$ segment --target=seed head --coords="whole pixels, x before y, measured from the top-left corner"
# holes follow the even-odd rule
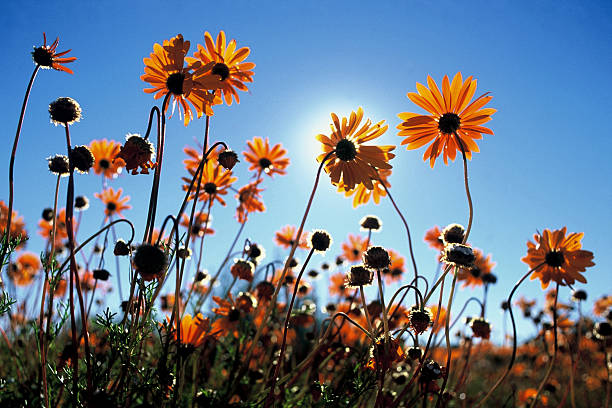
[[[81,108],[77,101],[69,97],[61,97],[50,103],[49,107],[50,121],[56,125],[69,125],[74,123],[80,121],[82,113]]]
[[[387,251],[383,248],[379,246],[375,246],[369,248],[363,255],[364,264],[368,267],[374,269],[380,270],[388,267],[391,263],[390,257]]]
[[[360,220],[360,225],[363,231],[364,230],[378,231],[380,230],[382,226],[382,222],[377,216],[373,215],[367,215]]]
[[[318,252],[323,253],[329,248],[332,242],[332,239],[328,232],[324,230],[315,230],[309,237],[310,245],[314,250]]]
[[[455,243],[451,243],[446,245],[445,244],[444,253],[442,257],[442,261],[457,267],[464,268],[468,268],[472,267],[475,257],[472,248],[466,245],[462,244]]]
[[[361,286],[367,286],[371,284],[373,279],[373,270],[368,268],[363,265],[356,265],[351,267],[347,275],[346,280],[346,286],[354,288],[358,288]]]
[[[68,157],[64,155],[55,155],[47,158],[49,171],[54,174],[64,177],[69,175],[69,164]]]
[[[70,164],[77,170],[82,173],[87,173],[95,163],[95,159],[89,147],[84,145],[80,146],[76,146],[70,150]]]
[[[441,236],[442,240],[445,245],[452,243],[463,243],[464,233],[465,235],[465,230],[463,226],[459,224],[451,224],[446,227],[442,230]]]
[[[135,269],[145,281],[150,281],[157,278],[161,278],[167,269],[168,263],[168,259],[166,254],[160,247],[150,244],[144,243],[137,247],[137,248],[132,259],[132,262]]]

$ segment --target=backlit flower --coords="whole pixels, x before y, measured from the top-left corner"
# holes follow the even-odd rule
[[[142,137],[138,134],[128,134],[124,145],[120,147],[120,150],[115,157],[114,161],[122,160],[123,161],[127,171],[130,171],[134,175],[138,174],[138,169],[140,166],[140,174],[149,174],[149,169],[153,169],[156,165],[152,160],[155,154],[155,150],[152,143]]]
[[[211,331],[211,326],[208,318],[204,318],[202,314],[198,313],[194,318],[189,314],[184,314],[180,322],[180,338],[178,338],[176,319],[174,322],[173,338],[181,345],[196,348],[202,345]],[[166,318],[170,321],[170,318]]]
[[[473,252],[475,257],[473,265],[471,268],[460,269],[457,276],[458,281],[462,281],[463,283],[462,288],[471,287],[482,286],[486,280],[483,276],[490,275],[495,263],[492,262],[490,254],[485,257],[482,251],[478,249],[474,249]]]
[[[205,212],[196,212],[193,219],[191,229],[191,233],[196,236],[201,237],[205,235],[212,235],[216,232],[211,228],[212,220],[212,216],[210,216]],[[183,212],[182,217],[181,225],[185,227],[189,227],[189,216]]]
[[[249,91],[244,82],[252,82],[254,63],[244,61],[248,56],[251,50],[247,47],[237,48],[236,40],[232,39],[227,45],[224,31],[220,31],[214,43],[212,36],[207,32],[204,33],[205,47],[199,44],[197,45],[198,50],[194,55],[195,58],[186,58],[188,62],[194,64],[199,61],[206,66],[212,65],[211,73],[219,77],[221,82],[218,86],[227,105],[232,105],[232,97],[239,104],[239,96],[236,89],[243,91]]]
[[[27,239],[27,232],[25,229],[25,224],[22,216],[18,216],[18,211],[12,210],[11,224],[9,236],[12,239],[16,239],[20,237],[21,241],[19,248],[26,244],[25,243]],[[4,201],[0,200],[0,241],[4,240],[4,236],[6,229],[8,221],[8,207]]]
[[[431,248],[441,251],[444,249],[444,244],[441,235],[442,231],[439,226],[435,226],[428,230],[427,230],[425,235],[424,240]]]
[[[348,238],[348,242],[343,242],[342,247],[343,255],[346,260],[350,262],[357,262],[361,261],[362,256],[367,248],[367,239],[358,235],[349,234]]]
[[[114,216],[118,216],[124,218],[120,211],[131,209],[131,206],[126,204],[130,199],[130,196],[120,197],[123,191],[120,187],[116,192],[111,186],[100,193],[95,193],[94,196],[99,199],[104,203],[105,207],[105,212],[106,218]]]
[[[373,125],[370,119],[366,120],[363,126],[359,127],[364,114],[361,107],[355,112],[351,112],[350,118],[342,117],[342,123],[335,113],[331,113],[332,120],[330,137],[319,133],[316,137],[322,144],[323,153],[316,158],[320,163],[330,152],[334,151],[324,165],[325,170],[330,176],[332,183],[337,186],[341,184],[346,192],[353,189],[362,182],[369,191],[375,189],[371,180],[377,178],[376,169],[389,169],[393,167],[387,162],[396,155],[391,153],[395,146],[368,146],[363,144],[377,138],[386,132],[388,125],[384,125],[384,120]]]
[[[31,252],[24,252],[18,256],[15,264],[11,265],[8,269],[8,275],[15,285],[20,286],[26,286],[30,284],[41,268],[41,263],[38,255]]]
[[[66,223],[66,212],[65,208],[61,208],[56,215],[56,219],[55,246],[59,248],[62,244],[62,241],[68,238]],[[51,237],[53,232],[53,226],[54,222],[41,219],[38,224],[40,228],[39,233],[43,238],[48,240],[52,238]],[[74,226],[76,229],[76,222]]]
[[[392,282],[400,281],[405,270],[405,259],[398,253],[394,250],[390,249],[388,251],[390,257],[391,263],[389,267],[383,270],[383,275],[387,284],[394,283]]]
[[[39,47],[35,47],[32,55],[34,62],[44,69],[53,69],[66,72],[70,74],[74,74],[72,70],[63,66],[62,64],[73,62],[78,58],[75,57],[63,57],[72,50],[69,50],[61,52],[55,52],[59,43],[59,36],[54,42],[47,46],[46,34],[43,32],[43,45]]]
[[[255,170],[259,173],[263,172],[272,177],[275,174],[283,175],[286,174],[285,168],[289,165],[289,160],[286,156],[287,151],[283,148],[281,144],[277,144],[270,148],[269,140],[266,137],[265,141],[260,137],[254,137],[253,141],[247,141],[248,150],[242,153],[250,164],[249,171]]]
[[[576,280],[583,283],[588,282],[581,274],[587,267],[595,265],[592,261],[593,253],[589,251],[581,250],[583,233],[571,233],[566,236],[566,226],[561,229],[552,231],[545,229],[542,234],[534,234],[534,243],[527,241],[528,252],[522,261],[528,264],[531,269],[544,264],[531,274],[531,279],[540,278],[543,290],[548,286],[551,280],[561,285],[573,284]]]
[[[297,238],[297,231],[295,226],[287,225],[280,230],[275,233],[275,237],[274,239],[276,243],[284,248],[288,248],[292,247],[295,242]],[[303,232],[300,238],[297,247],[303,249],[308,249],[307,237],[305,233]]]
[[[489,121],[496,110],[491,108],[482,108],[493,98],[486,93],[471,101],[476,89],[477,80],[470,76],[464,81],[459,71],[450,83],[448,76],[444,76],[442,83],[442,94],[438,88],[434,80],[428,75],[427,82],[429,89],[420,83],[416,84],[418,93],[408,93],[408,98],[417,105],[430,113],[429,115],[405,112],[398,115],[403,122],[396,127],[400,130],[398,136],[406,136],[401,145],[407,144],[407,150],[417,149],[433,141],[426,150],[423,156],[424,161],[429,159],[432,169],[437,158],[442,152],[445,164],[448,164],[448,159],[455,160],[457,150],[461,155],[461,146],[457,143],[459,138],[467,158],[471,160],[471,152],[480,152],[475,140],[481,139],[483,133],[494,135],[491,130],[481,125]]]
[[[239,223],[243,223],[247,221],[248,215],[253,212],[265,212],[265,206],[262,200],[261,193],[264,190],[259,188],[258,187],[264,179],[259,179],[250,183],[245,186],[241,187],[235,197],[238,201],[239,204],[236,210],[236,216]]]
[[[121,144],[111,140],[104,139],[102,140],[95,140],[90,143],[90,149],[94,156],[95,162],[93,167],[95,174],[101,174],[107,178],[116,178],[120,174],[122,169],[125,165],[123,159],[119,158],[115,159],[121,148]]]
[[[371,197],[375,204],[379,204],[381,197],[385,197],[387,193],[382,183],[389,189],[391,186],[387,179],[391,174],[391,169],[382,169],[377,172],[380,179],[380,182],[377,178],[372,180],[373,189],[369,189],[363,184],[359,184],[353,189],[346,191],[342,182],[338,186],[338,192],[344,191],[345,197],[353,196],[353,209],[363,204],[367,204]]]
[[[190,41],[184,41],[182,34],[178,35],[169,40],[164,40],[163,45],[156,43],[150,57],[143,59],[145,66],[145,74],[141,76],[142,80],[148,82],[152,87],[144,90],[145,93],[153,93],[156,100],[169,94],[173,97],[173,107],[178,106],[179,111],[184,117],[185,127],[194,117],[194,109],[196,117],[201,117],[204,113],[209,116],[213,114],[211,106],[215,101],[214,94],[208,91],[218,88],[220,83],[219,76],[209,74],[214,63],[204,64],[200,61],[189,59],[188,65],[185,67],[185,58],[190,46]],[[168,103],[165,108],[166,112],[170,104]]]
[[[222,196],[226,195],[228,190],[237,179],[236,177],[232,177],[232,172],[223,168],[214,161],[208,160],[203,166],[200,178],[200,185],[199,200],[205,202],[209,200],[213,201],[217,200],[221,205],[225,206],[226,204]],[[182,178],[185,183],[183,186],[183,190],[187,191],[192,180],[196,173],[196,169],[189,169],[190,178],[184,177]],[[194,182],[189,199],[195,198],[196,187]]]

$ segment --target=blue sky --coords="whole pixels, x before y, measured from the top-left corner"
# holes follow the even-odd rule
[[[612,202],[609,123],[612,62],[612,5],[607,2],[453,2],[449,1],[379,2],[236,2],[152,2],[40,2],[6,4],[0,22],[4,58],[0,129],[7,147],[0,153],[2,162],[7,164],[22,97],[33,66],[29,52],[42,42],[42,31],[51,39],[60,36],[59,50],[71,48],[78,61],[70,65],[76,75],[47,71],[40,72],[31,95],[16,164],[15,208],[24,216],[32,238],[28,249],[38,253],[43,242],[36,234],[41,209],[51,205],[55,178],[47,172],[45,157],[64,152],[63,130],[48,123],[47,103],[62,95],[77,99],[85,110],[83,120],[72,128],[73,143],[84,144],[103,138],[122,141],[127,133],[145,131],[148,112],[156,101],[142,90],[143,58],[148,56],[155,44],[180,33],[193,44],[202,43],[204,30],[215,34],[220,30],[252,50],[248,60],[257,64],[249,93],[242,93],[240,105],[216,107],[210,134],[240,152],[255,135],[286,146],[291,162],[288,175],[264,181],[267,213],[252,215],[243,234],[265,245],[269,259],[287,255],[272,246],[272,234],[282,226],[299,223],[314,179],[319,146],[313,136],[329,130],[330,111],[345,116],[362,105],[367,117],[390,124],[380,144],[397,144],[391,191],[411,225],[419,269],[429,277],[435,272],[435,255],[421,239],[430,226],[468,221],[460,160],[445,167],[440,160],[433,170],[421,159],[424,150],[405,151],[396,132],[397,112],[422,112],[405,97],[430,75],[439,83],[445,74],[475,75],[479,93],[490,91],[495,96],[489,105],[499,110],[488,125],[496,135],[483,137],[469,167],[475,214],[471,243],[493,255],[499,282],[491,291],[488,315],[497,329],[502,326],[497,306],[527,268],[519,259],[526,254],[526,242],[538,230],[567,226],[569,231],[585,232],[583,247],[594,252],[596,265],[586,271],[589,309],[593,299],[612,291],[609,239]],[[385,228],[373,241],[408,255],[405,233],[389,202],[352,209],[351,202],[336,192],[324,175],[306,229],[325,228],[334,236],[331,259],[349,233],[358,233],[358,220],[366,214],[378,214]],[[184,176],[182,148],[203,137],[203,119],[185,128],[177,117],[169,120],[158,219],[177,210],[181,200],[180,177]],[[213,207],[215,235],[207,244],[205,267],[215,270],[238,227],[233,217],[235,206],[232,198],[227,208]],[[124,175],[110,183],[130,194],[133,209],[125,213],[142,232],[151,177]],[[101,222],[103,206],[92,195],[100,189],[100,179],[93,174],[76,178],[77,194],[86,194],[93,203],[82,231],[92,231]],[[544,301],[539,282],[525,282],[519,293]],[[0,176],[0,200],[8,198],[7,169]],[[238,188],[249,180],[244,162],[237,168]],[[464,289],[458,293],[456,311],[472,292]],[[569,298],[569,289],[561,291],[561,299]]]

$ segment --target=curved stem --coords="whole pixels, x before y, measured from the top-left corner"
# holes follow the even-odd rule
[[[43,325],[44,311],[44,306],[46,295],[47,286],[49,285],[49,273],[52,273],[55,265],[54,254],[55,250],[56,218],[59,186],[61,175],[58,175],[57,178],[54,196],[54,205],[52,219],[54,220],[52,228],[51,239],[51,248],[45,268],[45,275],[42,294],[39,321],[40,338],[39,339],[40,349],[42,385],[44,393],[45,405],[48,408],[50,407],[48,390],[46,360],[47,353],[46,348],[46,338],[49,332],[45,332]],[[52,302],[52,294],[50,291],[50,302]]]
[[[158,127],[159,129],[160,117],[160,111],[158,107],[157,106],[153,106],[150,111],[147,128],[144,138],[147,141],[152,127],[153,115],[156,114],[157,116]]]
[[[458,144],[460,148],[462,153],[464,172],[464,181],[467,198],[468,202],[469,210],[469,217],[467,229],[466,229],[463,241],[464,245],[466,243],[471,230],[473,218],[473,207],[468,181],[468,174],[466,153],[464,148],[461,139],[455,131],[454,133]]]
[[[389,189],[383,181],[379,175],[378,181],[384,188],[388,196],[391,201],[393,206],[400,217],[405,227],[408,239],[410,256],[413,267],[414,273],[414,283],[418,288],[418,271],[414,254],[410,230],[407,222],[401,211],[399,209],[396,203],[391,194]],[[376,170],[377,176],[379,172]],[[416,296],[415,294],[415,302],[416,300]]]
[[[73,369],[75,372],[75,379],[73,383],[74,398],[78,397],[78,352],[79,344],[76,339],[76,324],[74,314],[74,301],[73,290],[75,285],[78,298],[81,316],[82,328],[82,335],[84,340],[85,350],[85,356],[87,371],[87,391],[89,395],[93,387],[91,372],[90,352],[87,319],[79,277],[76,263],[75,254],[75,245],[73,219],[74,205],[74,166],[71,159],[71,143],[68,123],[64,123],[69,161],[69,175],[67,192],[66,213],[65,217],[66,221],[66,227],[68,238],[68,244],[70,268],[70,300],[71,314],[72,336],[74,350],[73,359]]]
[[[539,268],[545,264],[543,261],[542,263],[533,268],[526,273],[515,285],[511,291],[507,300],[508,310],[509,314],[510,314],[513,332],[513,347],[510,361],[508,366],[506,370],[500,379],[490,388],[488,392],[485,396],[478,404],[476,408],[483,406],[483,405],[492,394],[501,384],[509,374],[513,366],[514,362],[516,358],[517,348],[517,334],[516,325],[514,317],[512,310],[512,305],[511,301],[514,294],[523,281]]]
[[[557,281],[555,292],[555,298],[552,312],[553,314],[553,326],[554,344],[553,355],[551,359],[550,364],[545,375],[540,384],[537,390],[536,396],[534,397],[532,402],[529,408],[534,408],[536,405],[543,389],[551,375],[556,359],[558,351],[558,344],[557,321],[557,305],[559,288],[559,284]]]
[[[14,177],[14,165],[16,153],[26,109],[32,86],[38,71],[41,66],[37,64],[32,74],[27,87],[22,106],[16,133],[13,144],[9,166],[9,191],[8,208],[6,228],[3,239],[0,257],[0,268],[4,263],[5,258],[10,242],[10,231],[12,220],[14,193],[13,189]]]
[[[443,378],[443,382],[439,392],[436,404],[436,407],[439,407],[442,400],[442,397],[450,374],[451,364],[452,350],[450,342],[450,312],[452,305],[454,294],[459,268],[456,268],[451,285],[451,289],[447,306],[447,310],[445,322],[445,337],[447,352],[446,373]]]
[[[268,401],[271,402],[274,398],[274,392],[283,361],[286,348],[286,342],[288,329],[292,311],[299,286],[300,280],[304,272],[306,267],[314,252],[314,248],[310,250],[310,251],[296,279],[292,296],[287,312],[284,324],[283,339],[281,346],[279,358],[277,362],[272,380],[270,392],[268,396]]]
[[[291,261],[298,246],[305,222],[309,213],[320,178],[320,175],[324,165],[329,158],[335,153],[335,150],[331,150],[324,158],[321,162],[317,171],[314,185],[310,196],[300,225],[297,232],[295,239],[280,276],[270,303],[259,326],[253,339],[252,344],[248,352],[244,363],[241,372],[248,366],[253,351],[256,346],[269,317],[271,312],[275,307],[277,298],[283,283]]]

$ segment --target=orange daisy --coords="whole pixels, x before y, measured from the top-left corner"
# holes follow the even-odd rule
[[[316,158],[320,163],[330,152],[335,151],[326,162],[325,170],[330,176],[333,185],[339,186],[342,182],[343,190],[348,191],[355,188],[358,184],[363,183],[367,189],[374,190],[372,180],[377,178],[375,169],[389,169],[393,167],[387,162],[396,155],[390,153],[396,146],[367,146],[363,144],[378,137],[386,132],[388,125],[384,125],[384,120],[372,125],[370,118],[359,128],[364,112],[360,106],[356,112],[351,112],[350,119],[343,117],[341,123],[336,113],[331,113],[333,123],[330,126],[332,132],[329,137],[320,133],[316,137],[322,144],[323,153]]]
[[[209,116],[213,114],[211,106],[216,103],[214,94],[208,91],[217,89],[220,84],[219,75],[211,75],[210,71],[215,63],[204,64],[200,61],[191,61],[185,67],[185,58],[190,46],[190,41],[184,41],[182,34],[178,35],[169,40],[165,40],[162,45],[155,43],[154,49],[149,58],[144,58],[145,74],[140,77],[143,81],[148,82],[152,87],[144,90],[145,93],[153,93],[156,100],[169,94],[173,95],[173,110],[177,105],[180,113],[184,116],[185,127],[194,117],[194,109],[197,117],[201,117],[204,113]],[[167,103],[165,112],[169,107]]]
[[[191,170],[196,171],[202,158],[201,151],[202,153],[202,146],[198,145],[198,150],[187,145],[183,150],[188,157],[183,160],[185,167],[188,171]],[[221,146],[219,146],[212,151],[211,151],[208,157],[208,161],[216,162],[219,154],[224,148]]]
[[[239,189],[238,193],[235,196],[239,203],[239,205],[236,210],[236,215],[238,222],[242,224],[246,222],[248,217],[248,214],[254,212],[265,212],[265,206],[260,193],[264,190],[257,187],[264,180],[261,178],[246,185]]]
[[[229,300],[223,299],[213,295],[213,300],[220,306],[211,310],[219,317],[213,322],[212,326],[213,332],[218,332],[221,337],[231,334],[236,338],[238,335],[238,328],[239,322],[252,312],[254,304],[248,302],[249,298],[245,298],[241,296],[241,300],[234,300],[231,294],[228,295]]]
[[[405,270],[405,259],[399,253],[392,249],[388,249],[388,253],[391,260],[391,263],[389,267],[383,270],[383,275],[387,284],[390,284],[394,282],[400,281]]]
[[[198,313],[194,318],[189,314],[184,314],[180,322],[180,338],[178,340],[176,319],[173,324],[173,336],[174,340],[179,342],[181,345],[196,348],[202,345],[211,331],[211,326],[208,318],[204,318],[202,314]],[[169,323],[171,318],[167,317]]]
[[[43,45],[39,47],[35,47],[32,56],[35,63],[44,69],[53,69],[73,74],[72,70],[63,66],[62,64],[73,62],[78,58],[75,57],[62,57],[71,51],[70,49],[62,52],[55,52],[59,43],[59,36],[54,42],[47,46],[46,34],[43,32]]]
[[[106,215],[105,220],[112,216],[116,215],[123,218],[121,211],[131,209],[131,206],[126,204],[130,199],[129,195],[122,198],[121,199],[121,195],[123,191],[120,187],[116,192],[111,186],[100,193],[95,193],[94,197],[101,199],[105,206],[105,213]]]
[[[444,244],[441,238],[442,231],[439,226],[435,226],[428,230],[427,230],[425,235],[424,240],[430,247],[441,252],[444,248]]]
[[[93,168],[96,174],[103,174],[104,177],[109,178],[116,178],[121,172],[123,167],[125,167],[125,162],[120,158],[115,159],[115,157],[119,152],[121,148],[121,144],[111,140],[104,139],[102,140],[95,140],[90,143],[90,149],[95,159]]]
[[[593,314],[596,316],[600,317],[604,315],[611,307],[612,309],[612,295],[605,295],[595,301],[594,303],[593,310]]]
[[[363,204],[367,204],[371,197],[377,205],[380,201],[380,197],[383,197],[387,195],[386,191],[382,183],[389,189],[391,186],[387,179],[391,174],[391,169],[382,169],[377,172],[381,180],[375,179],[372,180],[373,189],[366,188],[364,184],[360,184],[354,189],[346,191],[342,183],[338,186],[338,192],[344,191],[346,198],[354,195],[353,200],[353,209]]]
[[[275,233],[275,242],[280,246],[287,249],[292,247],[294,243],[296,238],[296,234],[297,230],[295,226],[287,225],[280,230]],[[298,244],[298,248],[304,249],[308,249],[307,236],[303,231]]]
[[[432,323],[434,323],[433,328],[433,333],[437,333],[443,329],[444,329],[446,320],[447,312],[445,307],[441,306],[439,316],[436,322],[436,317],[438,313],[438,305],[433,305],[428,307],[431,313]]]
[[[493,268],[496,264],[492,262],[490,253],[485,259],[483,252],[478,249],[473,249],[473,251],[475,258],[473,267],[469,269],[460,269],[457,276],[458,280],[463,282],[462,288],[468,287],[473,288],[477,286],[481,286],[484,284],[483,275],[490,274]]]
[[[345,273],[339,272],[330,276],[330,281],[329,291],[331,295],[337,295],[343,297],[347,294],[347,289],[345,279]]]
[[[41,263],[38,255],[31,252],[24,252],[18,256],[15,264],[8,268],[8,277],[18,286],[26,286],[30,284],[41,268]]]
[[[403,122],[396,127],[400,130],[398,136],[407,136],[401,144],[407,144],[407,149],[411,150],[419,148],[433,141],[422,156],[425,161],[429,158],[432,169],[436,159],[442,152],[445,164],[448,164],[448,159],[455,160],[457,150],[461,155],[461,147],[458,143],[459,138],[467,158],[471,159],[471,152],[480,152],[475,140],[481,139],[483,133],[493,135],[491,130],[481,125],[489,121],[497,109],[483,108],[492,98],[488,93],[483,94],[470,103],[476,89],[477,80],[470,76],[464,81],[459,71],[449,84],[449,77],[444,75],[441,94],[434,80],[428,75],[427,82],[429,89],[420,83],[416,84],[418,93],[407,93],[408,98],[417,105],[430,113],[430,116],[407,112],[398,115]]]
[[[56,215],[56,223],[57,223],[55,239],[55,246],[57,247],[61,246],[63,240],[67,239],[68,237],[66,225],[66,212],[65,208],[61,208]],[[53,232],[53,221],[46,221],[45,219],[41,219],[38,224],[41,229],[39,231],[39,235],[48,240],[50,239]],[[77,228],[76,223],[75,223],[74,227]]]
[[[367,239],[358,235],[349,234],[348,238],[348,242],[342,243],[342,247],[343,255],[346,260],[350,262],[360,262],[362,258],[363,253],[367,250]]]
[[[542,234],[534,234],[535,243],[527,242],[528,251],[526,256],[520,260],[528,264],[531,269],[544,264],[531,274],[531,279],[540,278],[543,289],[547,288],[551,280],[561,285],[571,285],[577,280],[583,283],[588,282],[579,272],[584,272],[587,267],[595,265],[592,261],[593,253],[589,251],[581,250],[583,233],[571,233],[566,236],[567,227],[552,231],[545,229]]]
[[[199,194],[199,200],[206,201],[210,199],[219,201],[221,205],[225,206],[226,204],[222,197],[227,194],[227,191],[237,179],[236,177],[232,177],[232,172],[223,168],[213,161],[208,160],[203,166],[201,177],[201,186]],[[188,169],[191,176],[190,178],[184,177],[182,179],[185,183],[182,190],[187,191],[192,180],[196,173],[196,169]],[[195,196],[195,183],[188,199],[192,200]]]
[[[193,235],[201,237],[205,235],[213,235],[216,231],[209,226],[211,226],[212,216],[210,216],[205,212],[196,212],[192,224],[192,233]],[[181,225],[185,227],[189,227],[189,216],[183,212],[182,216]]]
[[[221,82],[218,86],[227,105],[232,105],[232,96],[238,104],[239,102],[239,96],[236,89],[243,91],[249,91],[244,82],[253,82],[252,78],[253,74],[251,70],[255,67],[254,63],[244,61],[248,56],[251,50],[247,47],[237,48],[236,40],[232,39],[226,46],[226,39],[224,31],[220,31],[215,43],[212,37],[207,31],[204,35],[206,48],[198,43],[198,50],[194,55],[195,58],[187,58],[188,62],[193,64],[199,61],[206,66],[212,65],[211,73],[220,77]]]
[[[286,156],[287,151],[283,148],[281,144],[277,144],[270,148],[269,140],[266,137],[265,141],[260,137],[254,137],[253,141],[247,141],[248,149],[247,151],[243,152],[245,158],[251,165],[248,171],[256,170],[260,173],[263,172],[267,174],[271,177],[275,174],[283,175],[286,174],[285,168],[289,165],[290,161]]]
[[[21,242],[18,248],[23,247],[25,244],[27,236],[27,232],[25,229],[25,224],[22,216],[18,216],[18,211],[12,210],[11,224],[9,236],[12,240],[21,237]],[[8,222],[8,207],[5,202],[0,200],[0,241],[4,240],[4,235]]]

